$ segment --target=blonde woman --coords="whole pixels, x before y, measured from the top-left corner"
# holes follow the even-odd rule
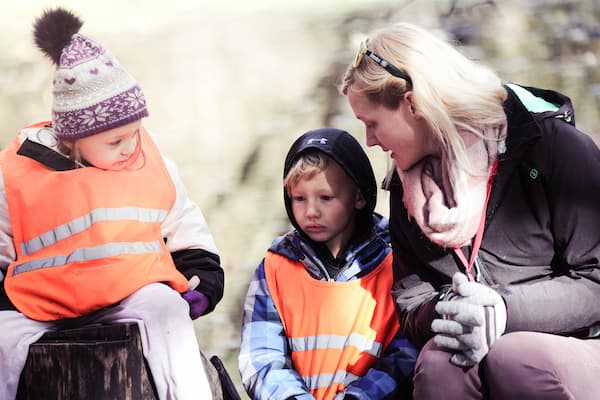
[[[422,349],[415,369],[414,394],[416,399],[537,399],[594,399],[600,392],[600,340],[596,340],[600,318],[600,206],[600,150],[590,137],[576,129],[571,101],[559,92],[503,83],[492,70],[468,59],[453,46],[422,28],[403,23],[382,29],[361,44],[353,64],[345,72],[342,88],[356,117],[366,125],[367,144],[389,152],[396,166],[385,183],[390,192],[390,226],[394,256],[395,283],[392,290],[403,334]]]

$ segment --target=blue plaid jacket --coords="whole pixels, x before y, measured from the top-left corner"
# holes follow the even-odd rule
[[[269,400],[294,398],[301,399],[313,399],[303,379],[293,368],[287,340],[280,317],[275,307],[265,279],[264,259],[256,270],[248,289],[245,301],[239,360],[239,367],[243,385],[251,398]],[[361,400],[382,399],[391,394],[396,392],[400,385],[406,387],[411,378],[418,351],[409,341],[398,333],[379,360],[370,368],[366,374],[348,385],[343,393],[338,393],[335,398],[340,400],[347,394]],[[390,251],[387,219],[375,215],[376,223],[371,234],[366,240],[345,252],[345,264],[334,279],[338,281],[347,281],[360,278],[376,268]],[[269,250],[304,264],[307,270],[315,279],[326,280],[331,278],[308,241],[294,230],[274,240]]]

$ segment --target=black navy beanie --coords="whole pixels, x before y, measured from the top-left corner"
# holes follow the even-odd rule
[[[369,223],[372,219],[371,215],[376,207],[377,193],[377,186],[373,170],[368,157],[359,142],[351,135],[345,131],[333,128],[322,128],[309,131],[300,136],[292,145],[286,157],[284,165],[284,179],[298,159],[300,155],[310,150],[318,150],[324,153],[337,162],[358,187],[366,202],[366,206],[358,212],[358,218]],[[299,228],[293,215],[290,199],[284,187],[284,200],[287,213],[295,229]]]

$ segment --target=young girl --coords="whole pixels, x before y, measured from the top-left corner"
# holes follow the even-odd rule
[[[200,209],[188,197],[175,165],[162,155],[140,120],[148,115],[144,96],[139,86],[110,53],[96,42],[78,33],[82,22],[70,12],[59,8],[44,13],[34,24],[35,42],[57,65],[53,83],[52,121],[34,124],[20,130],[12,144],[0,153],[0,283],[0,325],[4,334],[0,345],[0,399],[15,399],[20,375],[26,361],[29,346],[47,331],[91,323],[135,321],[139,325],[143,349],[160,399],[212,398],[204,370],[192,320],[213,310],[223,295],[223,275],[216,247]]]
[[[403,332],[412,342],[423,347],[415,368],[414,393],[417,399],[568,399],[596,399],[600,390],[600,341],[596,339],[600,320],[600,226],[600,151],[591,138],[575,128],[573,109],[569,98],[556,92],[510,84],[504,86],[494,72],[464,57],[455,48],[423,29],[404,23],[384,28],[361,46],[353,64],[346,71],[342,88],[356,117],[366,125],[367,144],[390,152],[396,168],[390,183],[390,222],[396,280],[393,293]]]

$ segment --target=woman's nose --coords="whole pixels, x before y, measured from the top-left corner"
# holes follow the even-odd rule
[[[366,143],[368,147],[379,145],[379,143],[375,135],[372,133],[367,128],[366,137]]]

